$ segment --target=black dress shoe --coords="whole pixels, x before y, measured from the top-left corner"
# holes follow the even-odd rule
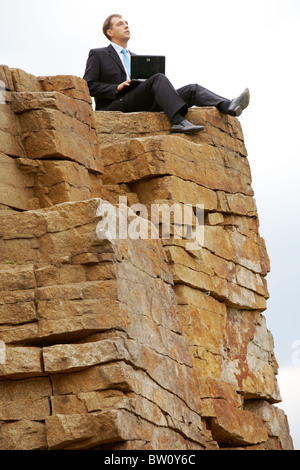
[[[231,101],[231,102],[228,108],[227,114],[229,114],[233,116],[240,116],[243,110],[249,105],[250,99],[250,92],[248,88],[246,88],[242,94],[235,99]]]
[[[190,134],[202,131],[205,128],[202,126],[196,126],[192,124],[188,121],[184,119],[183,121],[182,121],[178,124],[173,124],[171,129],[171,133],[179,133]]]

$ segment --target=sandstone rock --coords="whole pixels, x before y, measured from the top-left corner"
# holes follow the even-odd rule
[[[12,264],[7,264],[7,266],[0,266],[1,282],[1,291],[16,291],[21,290],[30,289],[35,287],[35,282],[33,266],[20,266]]]
[[[222,446],[225,444],[228,446],[251,445],[267,441],[268,437],[266,430],[261,419],[252,413],[246,411],[242,411],[232,407],[228,403],[218,400],[214,403],[214,407],[216,410],[217,418],[212,418],[212,434],[215,440]]]
[[[0,151],[8,156],[15,157],[25,157],[26,155],[22,142],[20,137],[21,131],[20,125],[18,120],[12,109],[11,102],[11,95],[6,94],[6,100],[5,104],[0,104],[0,128],[1,144]]]
[[[228,352],[228,366],[224,371],[223,377],[232,383],[236,383],[237,387],[246,398],[257,398],[264,397],[272,403],[280,402],[281,399],[276,378],[277,370],[277,365],[274,360],[273,345],[273,339],[270,333],[267,329],[265,319],[259,312],[250,312],[234,310],[228,310],[227,335],[226,348]],[[237,343],[236,339],[238,334],[244,337],[241,343],[245,346],[244,351]]]
[[[175,289],[179,305],[179,314],[183,327],[185,336],[194,359],[194,365],[200,377],[209,377],[220,378],[223,370],[222,345],[224,341],[224,329],[226,326],[226,308],[224,304],[203,293],[182,285],[177,285]],[[208,335],[207,331],[214,331],[214,335]]]
[[[104,184],[128,183],[156,176],[171,175],[186,179],[210,189],[217,190],[224,190],[230,193],[240,192],[247,195],[253,195],[251,184],[251,178],[248,163],[244,158],[233,152],[231,157],[232,161],[228,164],[221,149],[204,144],[196,144],[180,137],[165,136],[142,139],[137,139],[114,146],[104,147],[101,152],[105,169],[103,180]]]
[[[108,442],[112,442],[121,440],[121,433],[118,424],[118,412],[109,411],[97,414],[69,415],[57,415],[47,418],[46,423],[48,447],[53,450],[64,449],[69,450],[74,449],[87,449],[96,445]]]
[[[50,207],[54,205],[69,201],[79,201],[89,199],[91,195],[89,172],[87,168],[74,162],[64,161],[42,161],[39,166],[39,171],[35,191],[35,195],[38,199],[42,207]]]
[[[125,114],[118,112],[113,113],[99,112],[95,113],[96,124],[101,146],[105,147],[115,143],[118,144],[132,139],[169,134],[171,126],[169,121],[164,113],[143,113],[143,119],[140,119],[140,113],[135,113]],[[205,142],[215,146],[223,146],[230,149],[237,149],[242,155],[246,156],[247,152],[244,145],[242,129],[238,121],[228,116],[221,115],[215,108],[203,108],[200,115],[198,110],[194,109],[190,109],[188,113],[187,118],[197,125],[205,125],[205,130],[201,133],[201,137],[196,136],[183,136],[184,139],[199,142]],[[111,131],[112,127],[114,130],[113,134]]]
[[[261,417],[268,433],[269,439],[265,445],[267,449],[275,448],[280,449],[293,450],[293,443],[288,431],[289,429],[287,422],[287,418],[283,411],[277,407],[271,406],[268,402],[260,400],[250,400],[245,403],[246,409],[252,412]]]
[[[276,377],[278,367],[274,354],[273,340],[263,315],[269,295],[266,279],[270,264],[264,240],[260,236],[258,215],[253,193],[250,169],[241,126],[236,118],[223,115],[214,108],[191,109],[187,116],[193,123],[206,125],[203,133],[190,136],[170,136],[170,124],[164,113],[111,113],[93,111],[86,82],[76,76],[36,77],[19,70],[0,65],[0,78],[5,84],[5,104],[0,104],[0,161],[3,171],[0,176],[0,340],[3,353],[0,357],[0,448],[9,450],[76,449],[121,450],[283,449],[293,449],[286,416],[274,404],[281,400]]]
[[[62,370],[71,371],[93,366],[99,364],[128,358],[125,347],[119,342],[107,340],[98,342],[73,345],[57,345],[46,348],[43,348],[43,359],[46,372],[57,372]]]
[[[83,79],[78,77],[72,76],[58,75],[60,76],[42,76],[38,78],[43,90],[47,92],[50,91],[58,91],[61,93],[74,99],[84,101],[91,105],[92,103],[87,84]],[[93,114],[91,109],[90,114],[91,115]]]
[[[10,206],[19,210],[29,210],[33,208],[33,196],[34,198],[33,187],[34,183],[32,178],[25,178],[23,173],[18,167],[16,159],[11,158],[0,152],[0,164],[2,170],[0,174],[0,202],[5,205],[9,202]]]
[[[41,359],[41,352],[40,348],[32,347],[7,347],[6,350],[6,361],[4,365],[0,365],[0,374],[2,378],[11,378],[16,379],[22,377],[33,377],[41,375],[43,374]]]
[[[45,419],[45,417],[50,415],[50,409],[48,396],[43,398],[32,401],[29,400],[25,402],[24,398],[17,403],[11,403],[0,407],[1,420],[5,421],[20,420],[24,419],[25,420],[40,421]]]
[[[56,157],[63,159],[76,161],[84,165],[89,169],[101,173],[102,167],[99,163],[98,145],[95,132],[93,133],[91,127],[80,121],[76,116],[76,107],[71,115],[66,114],[57,109],[52,109],[47,108],[47,101],[43,103],[43,94],[40,99],[33,94],[28,95],[23,98],[27,104],[27,109],[23,111],[23,102],[21,110],[15,103],[14,110],[20,114],[19,120],[22,132],[22,140],[28,157],[36,159],[39,158],[51,158]],[[61,100],[61,94],[53,92],[52,96],[56,108],[62,107],[55,102]],[[64,96],[64,100],[68,99]]]
[[[0,203],[19,210],[28,210],[38,207],[46,207],[66,201],[81,200],[100,195],[99,184],[94,176],[103,173],[103,166],[99,153],[99,146],[94,115],[86,82],[78,77],[59,76],[55,77],[35,77],[19,69],[10,69],[5,66],[0,66],[0,78],[6,85],[5,104],[0,104],[0,128],[1,146],[0,150],[1,164],[6,166],[1,181]],[[58,170],[50,177],[53,164],[49,159],[58,159],[57,167],[67,166],[72,160],[73,166],[69,165],[68,174],[70,178],[66,178],[66,170],[61,174]],[[29,161],[36,158],[35,169]],[[93,177],[95,181],[91,191],[90,187]],[[23,161],[17,162],[16,157]],[[76,171],[79,175],[76,181]]]
[[[42,91],[42,88],[37,77],[22,70],[17,68],[14,68],[10,69],[14,86],[14,90],[18,92],[21,92],[29,90],[31,91],[38,92]]]
[[[6,89],[7,90],[11,91],[14,90],[14,86],[12,77],[11,70],[7,65],[0,65],[0,80],[4,82]]]
[[[15,324],[20,324],[28,322],[32,322],[37,320],[36,306],[33,301],[31,302],[19,302],[16,304],[14,303],[2,305],[0,300],[0,325],[10,324],[9,325]]]
[[[27,420],[18,420],[20,421],[8,422],[0,423],[0,445],[1,449],[12,450],[26,451],[39,450],[43,450],[47,449],[46,430],[45,423]]]

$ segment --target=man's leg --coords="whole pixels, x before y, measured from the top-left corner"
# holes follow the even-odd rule
[[[233,116],[239,116],[245,108],[249,105],[250,99],[250,93],[248,88],[245,89],[243,93],[236,98],[232,100],[228,100],[228,99],[216,94],[201,86],[197,84],[191,84],[183,87],[177,90],[180,97],[187,103],[188,107],[196,106],[200,107],[207,106],[214,106],[218,108],[222,113],[229,114]]]
[[[157,74],[138,85],[133,90],[125,92],[123,98],[123,112],[153,111],[164,111],[172,124],[171,133],[195,133],[203,130],[204,126],[195,126],[188,121],[184,119],[188,109],[186,102],[181,98],[165,75],[161,74]]]
[[[190,84],[192,85],[187,85],[177,90],[177,92],[179,95],[186,103],[189,108],[193,106],[201,107],[208,106],[213,106],[218,107],[221,105],[228,107],[230,103],[230,100],[220,96],[197,84]]]
[[[188,108],[185,101],[180,97],[171,83],[164,74],[157,74],[136,86],[133,90],[127,91],[125,88],[125,93],[123,99],[124,112],[153,111],[164,111],[171,122],[176,113],[180,113],[184,116],[187,112]]]

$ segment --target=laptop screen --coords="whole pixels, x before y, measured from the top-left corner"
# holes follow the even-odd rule
[[[165,56],[160,56],[133,55],[131,58],[131,80],[145,80],[158,73],[165,74]]]

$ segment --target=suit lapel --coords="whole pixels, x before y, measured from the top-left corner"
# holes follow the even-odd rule
[[[126,72],[123,65],[121,60],[118,54],[112,45],[110,44],[107,49],[108,51],[108,52],[112,58],[118,65],[125,74],[126,74]]]

